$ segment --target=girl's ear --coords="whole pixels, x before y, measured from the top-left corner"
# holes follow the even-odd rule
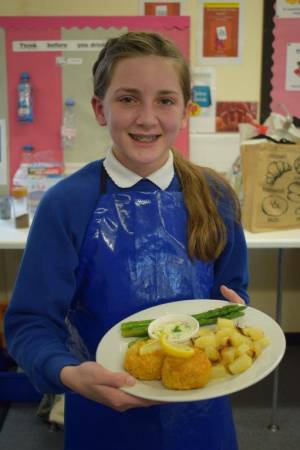
[[[103,102],[99,97],[95,96],[93,96],[91,102],[94,112],[96,119],[100,126],[104,126],[107,124],[104,113],[104,109]]]

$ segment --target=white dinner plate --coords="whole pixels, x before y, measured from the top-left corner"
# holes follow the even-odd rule
[[[278,324],[270,317],[264,313],[251,307],[247,307],[245,315],[237,319],[237,323],[242,326],[254,326],[262,329],[270,340],[270,345],[264,349],[262,353],[248,370],[238,375],[230,375],[223,379],[210,381],[205,387],[197,389],[176,391],[167,389],[158,381],[145,381],[137,380],[135,385],[131,387],[123,387],[122,390],[135,396],[156,401],[179,402],[202,400],[218,397],[239,391],[257,383],[273,371],[280,362],[284,354],[286,346],[284,333]],[[110,329],[103,337],[98,346],[96,354],[96,361],[111,371],[124,371],[123,366],[124,356],[128,347],[128,343],[135,338],[122,338],[120,330],[120,322]],[[194,314],[225,305],[229,302],[218,300],[207,300],[199,299],[172,302],[152,307],[132,315],[121,321],[153,319],[165,314],[178,313]]]

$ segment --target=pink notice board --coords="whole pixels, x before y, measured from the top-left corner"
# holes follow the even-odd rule
[[[4,30],[6,46],[7,93],[9,158],[10,164],[10,181],[20,162],[20,150],[25,143],[33,144],[36,148],[51,149],[51,157],[59,161],[63,161],[60,139],[60,132],[62,112],[62,78],[60,65],[55,64],[56,57],[61,55],[61,52],[19,52],[13,51],[13,41],[52,40],[60,40],[62,29],[76,28],[81,29],[86,27],[95,28],[101,27],[105,29],[126,27],[130,31],[156,31],[173,40],[181,50],[187,59],[189,58],[189,37],[190,21],[189,17],[177,16],[165,16],[161,17],[149,16],[95,17],[32,17],[2,16],[0,20],[0,29]],[[34,91],[34,120],[32,124],[23,124],[18,122],[16,113],[17,107],[17,89],[20,73],[25,70],[35,75]],[[181,131],[175,146],[188,156],[188,128]]]
[[[271,105],[271,111],[284,114],[282,107],[279,105],[283,104],[291,115],[299,117],[300,115],[300,89],[294,90],[287,90],[288,84],[287,80],[288,72],[293,69],[292,65],[289,65],[288,56],[288,45],[297,43],[300,49],[300,18],[283,18],[285,19],[274,17],[274,35],[273,46],[274,50],[273,57],[272,78],[271,82],[272,86],[271,96],[272,100]]]

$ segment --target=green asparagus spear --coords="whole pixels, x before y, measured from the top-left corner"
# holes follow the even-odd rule
[[[198,320],[200,326],[205,326],[213,324],[217,322],[218,317],[222,317],[232,319],[243,316],[246,305],[230,304],[225,306],[200,313],[192,315]],[[153,319],[149,320],[137,321],[123,322],[121,325],[121,335],[124,337],[143,337],[148,335],[148,327]]]
[[[241,311],[247,307],[243,305],[234,304],[230,304],[225,306],[200,313],[192,315],[198,320],[203,319],[209,319],[215,317],[221,317],[235,311]],[[153,319],[147,319],[149,320],[137,321],[133,321],[123,322],[121,325],[121,329],[142,328],[146,327],[151,323]]]
[[[124,337],[144,337],[148,336],[148,327],[146,326],[147,327],[143,326],[145,327],[140,327],[128,329],[121,329],[121,335]]]
[[[193,315],[197,320],[200,319],[208,319],[218,317],[223,317],[234,312],[243,310],[247,307],[246,306],[237,304],[232,304],[222,307],[214,309],[201,313]]]

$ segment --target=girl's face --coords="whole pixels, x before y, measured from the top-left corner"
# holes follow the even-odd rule
[[[186,125],[189,105],[185,105],[182,91],[180,85],[178,72],[170,59],[157,56],[142,56],[123,59],[116,64],[111,82],[102,101],[94,96],[92,102],[98,123],[103,126],[107,124],[113,143],[113,151],[117,159],[125,166],[141,176],[147,176],[162,166],[168,158],[168,151],[173,144],[180,129]]]

